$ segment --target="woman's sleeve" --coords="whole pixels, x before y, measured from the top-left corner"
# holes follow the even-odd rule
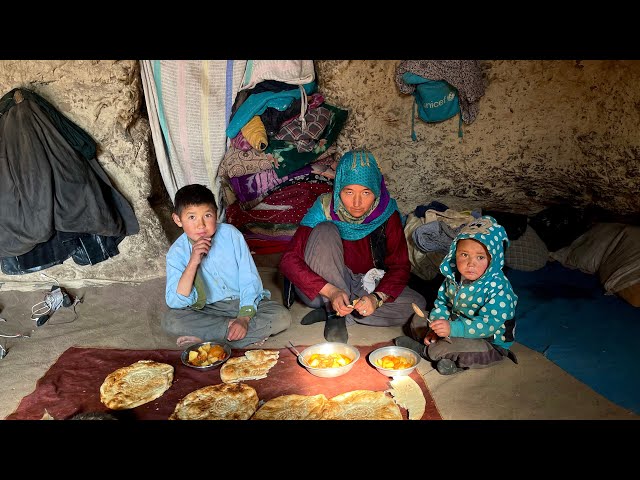
[[[280,272],[285,276],[310,299],[316,298],[319,292],[327,283],[325,279],[316,273],[306,264],[304,254],[305,248],[309,237],[312,231],[312,228],[300,225],[291,241],[287,250],[283,254],[279,266]]]
[[[386,243],[386,250],[385,263],[386,269],[385,274],[376,289],[394,298],[394,299],[400,295],[409,282],[411,266],[409,260],[407,244],[399,213],[396,211],[390,216],[385,229]]]

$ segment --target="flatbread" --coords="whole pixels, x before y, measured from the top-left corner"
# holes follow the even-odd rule
[[[424,414],[426,407],[426,400],[421,388],[413,379],[408,376],[401,376],[392,379],[389,383],[392,388],[387,391],[392,395],[394,400],[399,406],[408,410],[408,418],[411,420],[420,420]]]
[[[266,402],[256,411],[251,420],[317,420],[322,419],[322,414],[325,406],[330,402],[324,394],[320,394],[311,396],[293,394],[276,397]]]
[[[269,370],[276,364],[279,357],[279,350],[259,350],[250,350],[246,352],[244,356],[230,358],[221,368],[220,372],[221,380],[226,383],[230,383],[249,380],[254,380],[266,378]]]
[[[402,415],[399,408],[390,396],[387,396],[384,391],[354,390],[336,396],[330,399],[329,403],[325,408],[323,412],[323,419],[338,420],[403,420]]]
[[[161,363],[150,360],[141,360],[128,366],[119,369],[107,375],[100,388],[100,400],[104,405],[113,410],[131,409],[154,400],[162,395],[172,384],[174,372],[174,367],[165,363]]]
[[[255,413],[258,406],[259,400],[256,390],[252,387],[243,383],[236,383],[230,384],[222,383],[201,388],[188,394],[179,401],[168,420],[247,420]]]

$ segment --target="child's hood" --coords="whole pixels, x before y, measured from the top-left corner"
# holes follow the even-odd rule
[[[456,256],[457,242],[464,239],[473,239],[482,243],[487,249],[491,256],[491,260],[487,269],[481,278],[490,276],[497,271],[502,270],[504,263],[504,248],[509,246],[509,240],[507,236],[506,231],[492,216],[485,215],[465,225],[452,242],[448,253],[440,264],[440,271],[446,277],[453,278],[457,270],[455,258]]]

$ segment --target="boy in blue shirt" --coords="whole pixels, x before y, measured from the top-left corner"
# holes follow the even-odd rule
[[[162,318],[161,325],[165,331],[178,336],[176,344],[180,347],[203,341],[214,341],[228,344],[233,348],[242,348],[248,346],[258,346],[268,338],[288,328],[291,322],[290,312],[281,303],[270,300],[271,292],[264,288],[248,246],[241,232],[233,225],[217,222],[217,207],[214,195],[205,185],[193,184],[180,188],[175,195],[173,221],[185,231],[171,246],[166,256],[166,269],[167,277],[165,297],[169,309]]]

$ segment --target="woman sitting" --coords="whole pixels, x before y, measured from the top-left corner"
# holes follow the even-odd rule
[[[346,343],[348,339],[347,325],[357,323],[373,326],[392,326],[403,325],[410,321],[414,313],[411,303],[416,303],[422,310],[427,305],[424,297],[407,286],[411,268],[401,218],[395,199],[391,198],[374,156],[370,152],[358,150],[345,153],[337,166],[333,192],[321,195],[303,218],[287,250],[280,261],[280,272],[293,284],[297,296],[307,305],[313,308],[300,322],[305,325],[325,320],[324,336],[326,340]]]

